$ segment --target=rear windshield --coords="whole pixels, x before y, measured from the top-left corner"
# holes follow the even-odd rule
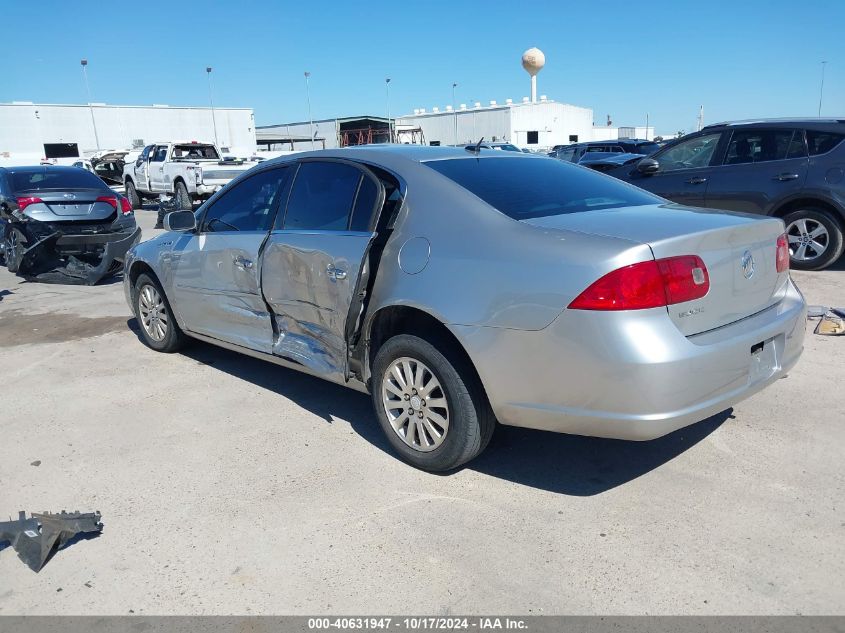
[[[494,158],[490,157],[429,161],[424,164],[454,181],[503,213],[517,220],[628,206],[637,206],[664,203],[662,199],[610,177],[551,158]]]
[[[176,145],[173,149],[172,156],[174,160],[187,159],[220,159],[216,148],[212,145],[186,144],[184,145]]]
[[[47,168],[36,171],[32,170],[12,172],[12,187],[15,192],[46,190],[86,188],[103,189],[107,188],[101,179],[84,169],[76,168],[71,168],[55,170]]]
[[[632,153],[636,153],[648,155],[655,153],[661,147],[656,143],[643,143],[635,146],[635,147]]]

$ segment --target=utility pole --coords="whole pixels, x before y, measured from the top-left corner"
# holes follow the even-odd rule
[[[645,134],[646,140],[652,140],[648,138],[649,134],[649,113],[646,113],[646,123]]]
[[[216,124],[216,120],[213,101],[212,95],[212,91],[211,78],[212,67],[208,66],[207,65],[206,69],[208,80],[209,99],[211,111],[213,126],[215,145],[219,149],[219,145]]]
[[[310,92],[310,87],[309,80],[311,73],[307,71],[304,72],[306,87],[306,92],[308,109],[309,117],[309,121],[311,141],[311,149],[314,150],[315,149],[314,142],[314,136],[313,121],[311,109]]]
[[[822,68],[820,89],[820,93],[818,113],[818,117],[821,118],[821,114],[823,95],[825,68],[828,61],[822,61],[821,64]]]
[[[88,101],[90,115],[95,138],[95,142],[97,151],[101,149],[100,147],[97,129],[94,115],[90,89],[88,81],[86,68],[88,64],[88,59],[82,59],[80,63],[81,63],[83,75]]]
[[[454,121],[454,145],[458,145],[458,124],[456,104],[455,95],[455,90],[458,84],[453,81],[452,88],[452,105]]]
[[[393,128],[391,120],[390,109],[390,92],[389,88],[391,80],[388,76],[385,80],[386,88],[386,94],[387,116],[389,136],[389,143],[393,143]]]

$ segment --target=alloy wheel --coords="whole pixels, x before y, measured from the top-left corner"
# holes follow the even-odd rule
[[[401,357],[391,363],[382,378],[382,402],[389,422],[397,436],[407,445],[417,451],[428,452],[438,448],[444,441],[449,428],[450,414],[445,392],[439,380],[425,364],[418,360],[408,357]]]
[[[790,223],[786,230],[791,258],[796,261],[805,262],[814,260],[822,256],[829,246],[830,236],[826,227],[819,221],[809,218],[800,218]]]
[[[138,305],[142,326],[149,337],[155,341],[159,342],[163,340],[167,334],[170,318],[166,306],[162,297],[156,288],[150,285],[144,285],[141,289],[138,296]]]

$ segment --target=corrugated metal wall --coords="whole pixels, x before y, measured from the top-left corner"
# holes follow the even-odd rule
[[[77,143],[81,152],[87,155],[97,150],[89,106],[83,105],[0,104],[0,164],[36,162],[44,155],[44,143]],[[147,144],[158,141],[180,140],[215,141],[211,110],[207,108],[189,108],[94,105],[93,110],[101,149],[113,149],[130,148],[134,139],[142,139]],[[228,147],[234,152],[253,152],[255,148],[255,129],[252,109],[215,108],[214,113],[220,146]]]

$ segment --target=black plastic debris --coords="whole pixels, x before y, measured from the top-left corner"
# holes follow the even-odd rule
[[[53,554],[77,536],[83,534],[98,534],[102,532],[103,526],[100,512],[87,513],[73,512],[69,513],[64,511],[57,514],[45,513],[31,513],[31,517],[27,520],[25,511],[20,511],[18,520],[4,522],[0,522],[0,542],[8,541],[18,554],[18,557],[34,571],[39,572]]]

